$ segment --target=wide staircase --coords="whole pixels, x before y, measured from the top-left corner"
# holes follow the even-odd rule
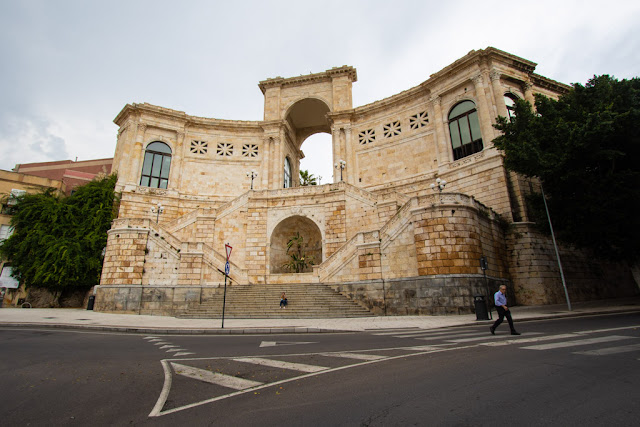
[[[372,316],[370,311],[323,284],[278,284],[238,285],[227,287],[225,310],[225,318],[336,318]],[[192,306],[186,311],[176,316],[180,318],[218,318],[222,317],[223,296],[222,292],[214,298],[206,302]],[[288,307],[281,309],[279,305],[281,293],[286,292]]]

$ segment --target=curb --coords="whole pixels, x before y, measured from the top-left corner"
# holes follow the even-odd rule
[[[102,326],[71,324],[62,324],[15,322],[9,322],[5,323],[0,323],[3,327],[16,327],[28,329],[35,329],[39,328],[52,329],[79,330],[83,330],[99,332],[115,332],[141,334],[185,335],[246,335],[281,334],[299,334],[322,333],[351,333],[359,331],[314,328],[308,327],[294,327],[288,328],[284,327],[246,328],[213,329],[183,329],[134,327],[118,326]]]
[[[255,327],[219,329],[210,329],[196,328],[192,329],[180,328],[154,328],[144,327],[73,324],[26,322],[0,322],[3,327],[18,327],[28,329],[44,328],[48,329],[81,330],[100,332],[114,332],[139,334],[188,335],[258,335],[281,334],[311,334],[344,333],[382,331],[386,328],[359,330],[329,329],[314,327]],[[542,314],[530,317],[513,319],[518,323],[562,318],[574,318],[613,314],[626,314],[640,312],[640,307],[626,307],[618,309],[603,309],[586,312],[575,312],[555,313],[546,315]],[[488,320],[477,320],[454,325],[436,326],[428,329],[439,329],[451,327],[460,327],[487,324],[496,320],[490,319]]]

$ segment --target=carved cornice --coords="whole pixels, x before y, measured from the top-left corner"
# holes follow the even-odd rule
[[[258,85],[263,94],[265,94],[267,89],[275,87],[294,86],[318,82],[329,81],[342,75],[346,75],[353,82],[357,81],[357,73],[355,68],[345,65],[341,67],[335,67],[320,73],[317,73],[288,78],[277,77],[268,79],[261,81]]]
[[[572,87],[569,85],[564,84],[545,77],[537,74],[531,74],[532,83],[536,86],[544,88],[555,92],[559,92],[563,94],[569,91]]]

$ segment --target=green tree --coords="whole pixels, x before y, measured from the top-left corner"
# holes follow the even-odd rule
[[[284,268],[295,271],[297,273],[301,273],[313,263],[313,256],[308,256],[304,249],[304,237],[297,232],[294,236],[291,237],[287,243],[287,253],[290,257],[289,261],[283,265]]]
[[[536,94],[535,113],[528,102],[520,100],[516,102],[514,119],[509,120],[500,116],[495,127],[504,133],[494,140],[494,145],[505,153],[504,163],[507,168],[529,177],[538,177],[546,195],[555,230],[559,239],[583,247],[588,247],[609,258],[637,262],[640,255],[640,216],[637,211],[640,195],[640,78],[619,81],[607,75],[593,77],[585,86],[577,84],[557,101]],[[535,195],[529,199],[535,222],[547,225],[541,197]]]
[[[317,185],[317,178],[312,174],[310,174],[308,170],[300,170],[299,175],[300,173],[300,185],[303,186],[313,185]]]
[[[11,223],[15,232],[0,245],[0,254],[6,259],[10,259],[14,277],[27,287],[39,287],[48,289],[53,293],[57,300],[65,289],[87,289],[99,283],[102,264],[102,250],[106,246],[107,232],[113,219],[116,215],[117,207],[114,191],[117,176],[113,175],[99,180],[95,180],[80,187],[69,197],[57,196],[52,189],[39,194],[26,194],[20,197],[13,208]]]

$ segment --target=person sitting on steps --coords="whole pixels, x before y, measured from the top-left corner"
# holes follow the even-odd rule
[[[286,308],[288,303],[288,301],[286,297],[286,293],[284,292],[282,292],[280,304],[280,308]]]

